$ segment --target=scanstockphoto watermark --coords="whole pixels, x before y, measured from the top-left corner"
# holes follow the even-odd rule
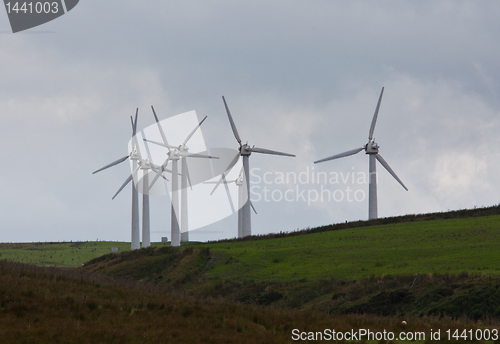
[[[310,332],[301,331],[298,329],[293,329],[291,339],[295,341],[362,341],[366,340],[371,341],[392,341],[396,340],[405,341],[426,341],[426,336],[425,332],[401,332],[397,334],[393,332],[384,330],[380,331],[372,331],[369,329],[363,329],[346,331],[344,332],[333,329],[326,329],[322,331]],[[431,331],[430,336],[431,340],[440,340],[440,336]]]
[[[250,197],[252,201],[259,202],[304,202],[309,206],[314,203],[319,202],[363,202],[366,198],[366,185],[377,182],[378,177],[376,172],[370,174],[363,172],[357,172],[353,170],[349,172],[320,172],[316,171],[312,168],[307,167],[306,170],[299,172],[293,171],[285,172],[273,171],[275,172],[263,171],[259,168],[254,168],[250,170]]]

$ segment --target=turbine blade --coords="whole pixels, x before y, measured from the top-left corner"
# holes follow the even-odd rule
[[[134,120],[132,116],[130,116],[131,123],[132,127],[132,137],[134,137],[135,133],[135,127]]]
[[[237,153],[233,159],[229,164],[225,171],[222,173],[221,177],[210,194],[212,195],[220,184],[225,178],[225,177],[230,171],[237,162],[239,158],[239,153]]]
[[[114,201],[114,199],[121,191],[132,179],[133,178],[132,174],[131,174],[122,185],[112,198]]]
[[[137,126],[138,112],[138,108],[136,109],[135,122],[131,115],[131,119],[133,130],[132,143],[132,147],[133,151],[135,149],[140,156],[141,154],[140,149],[138,143],[136,133],[137,135]]]
[[[222,96],[223,100],[230,123],[232,129],[235,137],[241,147],[241,140],[236,128],[236,126],[234,122],[228,107],[226,102],[224,96]]]
[[[261,148],[253,147],[250,149],[251,151],[252,152],[266,154],[277,155],[286,156],[295,157],[295,155],[281,152],[265,149]]]
[[[167,166],[169,159],[169,157],[167,157],[167,158],[160,168],[158,170],[155,176],[149,186],[149,191],[156,182],[162,174],[165,169],[166,165]]]
[[[129,155],[126,156],[115,161],[91,173],[94,174],[101,171],[118,164],[126,160],[129,156]]]
[[[370,141],[373,137],[373,135],[377,119],[380,107],[381,101],[383,95],[384,89],[384,87],[382,87],[382,89],[377,105],[372,121],[369,134],[369,139]]]
[[[164,145],[166,144],[155,141],[147,139],[143,139],[143,141],[151,143],[162,146],[163,147],[170,148],[168,147]]]
[[[151,170],[157,173],[159,169],[160,168],[155,167],[151,167]],[[167,181],[169,180],[162,174],[161,173],[161,177]],[[168,171],[166,168],[165,171]]]
[[[137,174],[141,166],[140,165],[139,163],[138,165],[134,171],[133,171],[132,176],[134,179]]]
[[[197,130],[202,124],[206,119],[207,117],[206,115],[205,118],[201,121],[200,122],[188,136],[183,143],[183,145],[186,145],[187,143]]]
[[[138,108],[136,108],[135,121],[133,121],[133,133],[135,136],[137,132],[137,128],[138,112]]]
[[[161,168],[159,168],[155,176],[149,185],[149,187],[148,191],[149,191],[159,178],[162,174],[162,172],[163,172]]]
[[[358,153],[364,149],[364,147],[359,148],[355,149],[342,153],[329,157],[313,162],[316,163],[320,163],[326,161],[332,160],[353,155]]]
[[[151,164],[151,169],[155,172],[157,172],[157,170],[162,168],[162,166],[154,165],[156,164]],[[165,167],[163,167],[163,172],[167,172],[170,173],[174,172],[172,170]],[[178,173],[179,176],[181,176],[181,173]]]
[[[385,168],[401,185],[406,191],[408,191],[407,187],[404,184],[395,173],[388,164],[382,157],[380,154],[375,154],[376,158]]]
[[[147,153],[148,159],[151,164],[153,164],[153,160],[148,146],[147,144],[143,145],[145,146],[145,149]],[[141,133],[143,133],[142,131]]]
[[[162,127],[159,122],[158,118],[156,114],[153,106],[151,106],[155,119],[157,125],[159,129],[162,139],[164,143],[164,146],[170,149],[168,142]]]
[[[228,185],[229,182],[224,178],[224,179],[223,183],[225,187],[226,193],[231,209],[231,213],[235,213],[235,209],[233,203],[230,191]]]
[[[205,158],[212,159],[219,159],[219,157],[212,156],[203,154],[193,153],[180,153],[181,156],[184,157]]]
[[[252,208],[255,213],[256,214],[257,214],[256,210],[253,204],[250,200],[248,200],[250,203],[251,208]]]

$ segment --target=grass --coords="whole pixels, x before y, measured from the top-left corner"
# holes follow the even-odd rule
[[[304,279],[315,280],[333,277],[337,279],[352,280],[383,275],[410,275],[420,273],[441,273],[458,274],[464,271],[475,273],[500,274],[500,266],[496,253],[500,248],[500,215],[491,216],[410,222],[328,231],[263,240],[224,242],[190,245],[195,251],[209,246],[214,260],[206,274],[214,278],[237,280],[255,280],[272,282],[295,281]],[[121,252],[130,249],[130,244],[123,242],[100,242],[14,244],[0,244],[0,259],[46,266],[77,267],[95,258],[109,253],[112,247],[118,247]],[[153,247],[164,247],[163,243],[153,243]]]
[[[0,342],[13,343],[166,343],[290,343],[293,329],[314,334],[328,328],[343,332],[368,328],[371,332],[388,331],[396,333],[412,331],[425,332],[428,343],[431,329],[435,332],[440,330],[442,335],[449,329],[470,330],[474,331],[478,328],[498,328],[498,322],[492,319],[482,322],[471,321],[464,317],[456,319],[434,316],[387,317],[363,314],[338,315],[334,317],[316,312],[229,303],[221,300],[199,300],[165,293],[160,286],[143,282],[115,279],[78,270],[49,268],[4,261],[0,261]],[[403,319],[409,323],[406,327],[400,323]],[[383,343],[378,340],[369,343]]]
[[[183,290],[184,294],[199,298],[220,298],[228,301],[248,304],[271,305],[277,307],[307,309],[333,314],[354,313],[367,313],[390,316],[405,315],[435,315],[452,314],[455,318],[463,315],[476,320],[488,317],[500,318],[500,299],[494,297],[500,283],[500,264],[496,258],[500,245],[500,215],[479,217],[408,222],[289,236],[264,240],[221,242],[174,248],[151,249],[104,256],[88,263],[81,269],[111,276],[130,277],[163,285],[170,291]],[[456,285],[443,295],[443,283]],[[398,295],[405,295],[409,297],[400,303]],[[414,288],[410,288],[416,276],[420,276]],[[397,300],[388,305],[384,299]],[[484,305],[480,300],[489,300]]]
[[[201,244],[195,243],[177,249],[157,242],[151,248],[129,251],[130,243],[103,242],[0,244],[0,342],[166,342],[228,342],[271,343],[290,342],[292,330],[319,331],[328,328],[345,331],[362,328],[378,331],[422,331],[455,329],[498,328],[500,315],[500,264],[497,259],[500,242],[500,215],[478,210],[484,217],[457,217],[458,212],[436,216],[404,217],[352,224],[343,224],[310,229],[306,231]],[[120,247],[120,254],[110,254],[111,247]],[[402,319],[410,324],[402,328]]]
[[[404,275],[441,273],[456,274],[466,271],[473,273],[500,274],[500,263],[497,258],[500,247],[500,215],[482,217],[401,223],[323,232],[313,234],[292,236],[274,239],[253,241],[241,241],[209,244],[210,250],[217,259],[217,264],[212,264],[208,272],[211,277],[234,280],[254,280],[276,282],[325,279],[330,278],[353,280],[384,275]],[[209,246],[205,244],[198,247]]]
[[[112,247],[118,247],[120,251],[130,250],[130,243],[124,242],[88,241],[86,242],[50,242],[28,243],[0,243],[0,259],[5,260],[30,264],[41,266],[68,267],[77,267],[99,256],[110,253]]]
[[[479,273],[500,274],[500,266],[495,255],[500,246],[500,206],[443,213],[418,215],[334,225],[309,229],[303,232],[264,236],[266,240],[259,237],[246,238],[242,240],[200,244],[190,243],[190,247],[197,251],[209,246],[213,261],[206,273],[213,278],[236,280],[253,280],[279,282],[331,278],[351,280],[383,275],[410,275],[418,273],[441,273],[458,274],[464,271]],[[95,258],[109,253],[112,247],[118,247],[121,252],[131,249],[128,242],[92,242],[13,244],[0,244],[0,259],[46,266],[77,267]],[[152,243],[153,247],[165,247],[163,243]],[[488,216],[465,217],[484,214]]]

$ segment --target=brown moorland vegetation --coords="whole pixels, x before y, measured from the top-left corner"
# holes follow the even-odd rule
[[[200,300],[165,293],[161,288],[150,283],[112,278],[76,270],[40,267],[18,263],[0,261],[0,343],[224,343],[291,343],[292,329],[298,329],[307,333],[333,329],[340,331],[349,331],[364,328],[373,331],[391,331],[397,334],[402,331],[421,331],[429,334],[431,329],[474,329],[494,324],[477,323],[463,318],[453,319],[446,317],[407,317],[408,326],[401,325],[401,318],[361,314],[333,316],[316,312],[290,309],[279,309],[263,306],[232,303],[219,300]]]

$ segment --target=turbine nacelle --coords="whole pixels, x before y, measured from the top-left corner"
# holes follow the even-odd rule
[[[169,160],[179,160],[181,157],[181,152],[176,148],[168,151],[167,155]]]
[[[366,144],[364,148],[366,152],[366,154],[378,154],[380,146],[376,143],[374,139],[372,139]]]
[[[183,153],[187,153],[189,151],[189,147],[188,147],[184,144],[180,145],[177,148],[178,151]]]
[[[130,154],[129,156],[130,160],[140,160],[142,158],[136,149],[134,148]]]
[[[241,145],[239,149],[240,151],[240,155],[245,156],[250,156],[252,152],[252,147],[246,143],[242,145]]]
[[[151,168],[151,164],[148,159],[141,159],[139,165],[140,163],[140,169],[143,170],[147,170]]]

